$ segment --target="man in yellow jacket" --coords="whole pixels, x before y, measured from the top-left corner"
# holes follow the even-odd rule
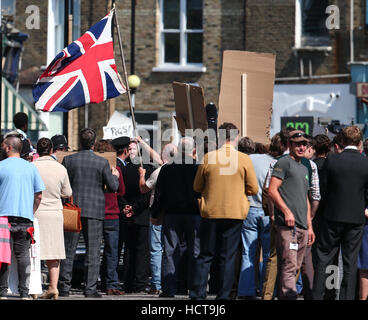
[[[196,261],[193,286],[190,293],[190,298],[194,300],[206,298],[206,292],[209,270],[216,251],[220,258],[219,267],[219,288],[216,298],[221,300],[229,299],[234,280],[236,254],[241,237],[241,228],[243,221],[246,217],[249,209],[249,202],[246,196],[255,195],[258,191],[258,184],[252,162],[248,155],[237,151],[237,145],[239,137],[239,131],[233,123],[224,123],[219,127],[220,141],[221,134],[225,134],[225,142],[222,147],[205,155],[203,162],[198,168],[193,186],[195,191],[201,193],[200,208],[202,218],[200,229],[200,253]]]

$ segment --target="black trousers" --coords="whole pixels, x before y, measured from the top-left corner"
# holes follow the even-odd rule
[[[200,250],[200,246],[199,229],[201,218],[199,215],[186,214],[169,214],[164,216],[164,220],[162,229],[163,237],[162,271],[162,290],[165,294],[174,295],[178,292],[179,282],[183,284],[187,284],[186,288],[191,288],[191,285],[193,277],[193,271],[195,262]],[[186,257],[184,260],[182,251],[183,243],[184,242],[186,246]],[[182,270],[178,270],[180,265],[182,265]]]
[[[321,300],[324,298],[325,290],[333,286],[338,285],[336,275],[338,269],[338,265],[333,265],[336,263],[341,245],[343,264],[343,278],[341,283],[339,300],[354,300],[356,292],[357,260],[362,240],[364,224],[357,224],[343,223],[323,220],[321,221],[319,237],[315,252],[316,256],[316,261],[313,285],[313,300]]]
[[[218,290],[216,299],[221,300],[229,300],[235,277],[235,269],[236,255],[239,247],[241,228],[243,220],[229,219],[203,219],[200,226],[200,253],[196,261],[193,283],[193,288],[190,293],[190,299],[206,299],[206,291],[211,264],[214,259],[216,251],[219,253],[218,278]]]
[[[123,258],[124,262],[124,269],[123,273],[124,289],[127,293],[144,291],[149,286],[150,265],[149,226],[145,226],[131,223],[124,223],[122,231],[124,235],[124,254]]]

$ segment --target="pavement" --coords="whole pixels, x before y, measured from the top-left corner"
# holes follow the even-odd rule
[[[106,295],[104,292],[98,291],[102,296],[102,298],[86,298],[84,295],[82,290],[72,289],[70,293],[69,297],[59,297],[59,301],[84,300],[92,300],[96,301],[107,300],[143,300],[141,301],[148,300],[157,300],[161,301],[168,300],[174,301],[179,300],[189,300],[189,295],[176,295],[175,298],[161,298],[157,295],[144,293],[131,293],[123,295]],[[8,294],[7,300],[20,300],[19,295]],[[215,300],[215,295],[209,295],[207,300]],[[40,300],[42,299],[37,299]]]

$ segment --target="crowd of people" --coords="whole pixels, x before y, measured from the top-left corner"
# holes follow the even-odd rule
[[[1,141],[0,182],[0,299],[7,299],[11,250],[14,254],[18,267],[18,290],[21,299],[29,299],[30,253],[34,218],[38,220],[40,249],[38,258],[46,262],[49,278],[48,287],[39,298],[55,299],[71,295],[74,259],[81,233],[86,245],[84,268],[84,296],[90,298],[102,298],[101,290],[109,296],[143,292],[165,298],[186,295],[193,300],[205,300],[210,293],[220,300],[235,299],[247,300],[264,299],[295,300],[301,295],[306,299],[336,299],[338,293],[341,300],[368,299],[368,159],[368,142],[363,142],[363,132],[356,126],[346,127],[331,140],[327,135],[308,136],[302,131],[284,128],[272,138],[268,146],[241,136],[233,123],[222,123],[218,129],[224,133],[224,144],[207,149],[200,160],[195,137],[183,137],[177,145],[169,143],[164,146],[160,154],[141,138],[120,137],[113,140],[97,140],[96,132],[88,127],[79,133],[80,150],[58,161],[59,151],[68,151],[68,144],[65,136],[57,135],[51,138],[40,138],[34,148],[26,135],[28,118],[18,113],[13,120],[17,130],[7,133]],[[66,232],[63,226],[63,204],[67,200],[81,207],[82,232]],[[108,161],[94,152],[116,152],[116,166],[111,166]],[[142,150],[153,160],[145,164],[141,160]],[[343,281],[339,281],[339,263],[343,270]],[[122,254],[123,272],[118,274]],[[104,244],[102,262],[100,249]]]

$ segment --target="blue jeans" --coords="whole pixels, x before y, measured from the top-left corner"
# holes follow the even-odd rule
[[[162,250],[163,252],[162,245],[162,235],[161,231],[163,226],[150,225],[150,256],[151,278],[151,289],[156,290],[161,290],[161,272]]]
[[[302,276],[300,272],[298,279],[296,283],[297,293],[300,294],[301,294],[301,293],[303,289],[303,287]]]
[[[117,271],[118,265],[118,252],[119,230],[119,219],[105,219],[104,222],[104,228],[103,232],[104,240],[104,252],[102,266],[102,273],[106,283],[106,289],[119,289],[119,284],[120,284]]]
[[[263,263],[259,264],[260,268],[259,272],[260,274],[259,289],[262,291],[264,275],[265,275],[266,266],[269,255],[270,247],[270,226],[269,217],[264,215],[264,212],[262,208],[254,207],[251,206],[247,217],[244,221],[242,227],[242,232],[241,232],[243,248],[242,253],[242,260],[239,280],[238,289],[238,296],[256,296],[255,271],[255,261],[258,243],[259,238],[261,241]]]

